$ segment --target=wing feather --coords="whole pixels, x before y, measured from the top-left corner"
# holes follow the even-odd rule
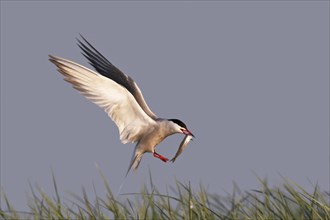
[[[88,99],[104,109],[108,115],[115,123],[119,129],[120,139],[123,143],[136,142],[140,139],[149,126],[150,126],[156,123],[151,117],[146,114],[131,93],[125,88],[114,81],[100,74],[74,62],[61,58],[49,55],[50,61],[56,65],[60,73],[64,76],[64,80],[68,82],[83,95]]]
[[[157,116],[151,111],[146,102],[139,87],[131,77],[125,74],[116,67],[109,61],[97,50],[82,36],[81,37],[85,43],[84,43],[78,39],[78,45],[83,52],[82,54],[88,59],[90,64],[94,67],[97,72],[106,77],[114,81],[124,87],[133,95],[137,102],[146,114],[153,119],[157,119]]]

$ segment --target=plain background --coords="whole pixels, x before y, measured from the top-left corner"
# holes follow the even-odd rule
[[[129,175],[121,192],[138,192],[144,183],[148,183],[150,169],[154,183],[162,193],[178,179],[184,183],[190,182],[195,190],[202,182],[209,191],[224,195],[232,190],[234,181],[243,190],[255,189],[260,185],[255,175],[268,179],[271,185],[278,185],[284,182],[281,176],[287,177],[309,190],[316,183],[324,190],[329,190],[329,1],[257,1],[159,2],[55,1],[51,2],[1,1],[1,187],[17,209],[26,209],[27,197],[30,193],[28,183],[39,186],[50,195],[54,194],[51,175],[53,169],[61,196],[70,197],[66,192],[74,192],[79,194],[82,186],[93,196],[93,184],[101,197],[105,190],[95,164],[99,165],[115,193],[118,189],[127,169],[134,145],[120,143],[116,126],[101,109],[87,100],[71,88],[48,60],[48,54],[60,56],[90,67],[77,46],[76,39],[81,33],[112,62],[123,71],[133,77],[140,87],[151,109],[160,117],[181,119],[197,137],[186,149],[174,164],[165,164],[148,153],[144,156],[138,171]],[[183,136],[174,134],[158,146],[158,152],[168,157],[173,157]]]

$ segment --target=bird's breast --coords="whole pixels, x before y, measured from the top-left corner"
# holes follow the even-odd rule
[[[154,152],[155,147],[165,139],[170,134],[166,134],[162,129],[158,128],[156,128],[151,132],[147,134],[141,139],[140,144],[144,146],[145,150],[148,152]]]

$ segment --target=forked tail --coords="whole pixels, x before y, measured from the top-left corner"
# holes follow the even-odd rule
[[[127,178],[129,172],[132,168],[135,171],[138,167],[142,158],[143,154],[143,153],[139,151],[137,147],[136,146],[134,153],[133,151],[132,159],[131,159],[129,167],[125,176],[121,184],[120,185],[117,195],[117,196],[120,195],[121,191],[122,188],[125,182],[125,181]]]
[[[132,158],[130,162],[130,164],[125,177],[126,178],[130,170],[133,169],[134,171],[137,170],[138,167],[142,158],[143,154],[143,153],[139,151],[137,147],[136,147],[134,152],[133,153]]]

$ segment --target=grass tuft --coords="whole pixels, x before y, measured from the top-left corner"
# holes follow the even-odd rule
[[[243,192],[234,184],[233,192],[227,196],[223,196],[208,193],[202,184],[196,192],[192,189],[190,183],[185,184],[176,180],[176,185],[166,188],[166,194],[162,194],[153,183],[151,173],[149,181],[150,189],[145,185],[139,193],[122,194],[119,198],[114,196],[108,183],[101,170],[100,174],[106,189],[106,194],[101,196],[97,195],[93,184],[93,190],[95,194],[95,198],[88,198],[85,188],[82,188],[81,196],[71,193],[69,203],[64,202],[60,195],[56,182],[54,174],[52,172],[52,179],[55,192],[55,196],[49,196],[39,187],[32,187],[30,183],[31,195],[28,201],[29,212],[20,212],[13,207],[3,190],[1,190],[1,198],[4,202],[0,208],[0,219],[65,219],[92,220],[123,219],[208,219],[210,220],[219,219],[238,220],[243,219],[275,219],[292,220],[296,219],[305,220],[330,220],[329,192],[321,192],[320,188],[316,185],[312,192],[308,192],[297,184],[286,178],[282,177],[284,182],[281,186],[271,188],[265,180],[258,179],[261,185],[258,189]],[[172,191],[171,195],[168,190]]]

